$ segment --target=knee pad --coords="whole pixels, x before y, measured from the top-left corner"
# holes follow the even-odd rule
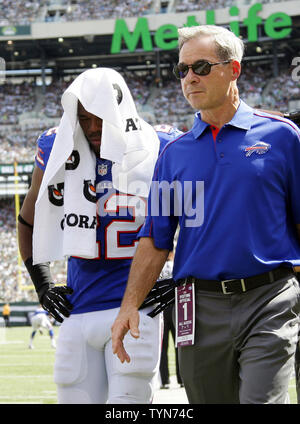
[[[58,400],[58,404],[89,404],[91,403],[90,399],[88,395],[85,391],[79,389],[66,386],[62,387],[63,386],[58,386],[57,388]]]
[[[60,328],[55,358],[54,371],[54,382],[58,385],[64,386],[77,384],[84,379],[87,373],[87,363],[85,343],[80,324],[76,319],[65,319]]]
[[[153,378],[145,376],[137,376],[126,374],[128,375],[121,375],[115,376],[115,381],[114,378],[111,382],[107,404],[147,404],[151,403],[153,398],[154,392],[154,385]]]

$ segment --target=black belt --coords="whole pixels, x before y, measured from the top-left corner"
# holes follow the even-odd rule
[[[289,275],[294,275],[293,268],[279,267],[271,271],[261,274],[254,276],[242,279],[233,279],[220,281],[218,280],[208,280],[198,279],[194,277],[187,277],[187,278],[176,281],[181,285],[185,283],[195,283],[198,289],[216,292],[222,292],[223,294],[227,294],[242,293],[254,289],[263,285],[268,284],[285,277]]]

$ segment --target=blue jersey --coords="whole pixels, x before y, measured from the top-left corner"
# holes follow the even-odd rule
[[[300,154],[299,131],[291,121],[256,111],[242,102],[231,121],[222,127],[218,133],[201,119],[200,113],[196,114],[193,129],[166,145],[157,162],[148,203],[148,215],[139,236],[152,237],[157,248],[172,250],[173,244],[173,236],[179,223],[180,229],[174,263],[174,279],[192,276],[202,279],[217,280],[247,277],[269,271],[281,265],[288,266],[300,265],[300,244],[296,234],[296,224],[300,224],[300,168],[299,164]],[[170,211],[163,212],[163,208],[169,202]]]
[[[160,145],[159,154],[161,153],[170,140],[172,140],[176,138],[183,133],[178,128],[165,124],[161,124],[159,125],[155,125],[154,128],[160,140]]]
[[[72,313],[80,313],[114,308],[119,307],[126,287],[130,265],[138,242],[137,235],[145,219],[147,206],[145,200],[116,191],[112,186],[111,161],[97,158],[96,163],[96,186],[97,210],[101,209],[97,216],[97,233],[98,255],[97,259],[85,259],[71,256],[68,260],[68,269],[67,280],[68,286],[72,287],[74,292],[69,298],[74,307]],[[38,141],[38,149],[35,161],[38,167],[45,170],[56,134],[56,127],[42,133]],[[162,129],[158,134],[162,139],[162,148],[177,132],[170,128]],[[132,212],[136,207],[139,211],[138,215]]]

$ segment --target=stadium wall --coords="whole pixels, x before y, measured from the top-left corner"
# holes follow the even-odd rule
[[[36,310],[39,305],[39,303],[35,302],[11,302],[10,305],[11,312],[10,317],[10,325],[13,326],[26,326],[30,325],[29,315]],[[0,318],[1,322],[3,320],[2,315],[3,305],[6,303],[0,303],[0,307],[1,313]]]

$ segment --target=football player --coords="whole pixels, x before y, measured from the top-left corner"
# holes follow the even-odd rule
[[[38,307],[33,314],[30,319],[31,320],[32,332],[30,337],[29,348],[29,349],[33,349],[34,348],[33,343],[34,338],[38,330],[42,335],[42,330],[44,329],[48,330],[52,348],[56,349],[56,343],[52,324],[49,318],[49,313],[46,311],[41,307]]]
[[[68,260],[67,286],[55,286],[50,272],[49,263],[33,265],[32,254],[32,240],[35,218],[35,206],[44,175],[57,135],[57,128],[52,128],[46,131],[39,137],[31,186],[24,200],[19,217],[19,246],[22,257],[34,284],[41,304],[57,321],[62,322],[57,343],[54,377],[58,390],[58,403],[150,403],[153,397],[155,380],[159,367],[161,340],[161,316],[153,318],[146,316],[150,309],[141,310],[141,325],[143,329],[143,336],[138,342],[128,337],[128,348],[136,359],[129,366],[121,364],[112,352],[110,328],[118,312],[126,285],[129,269],[134,252],[138,232],[146,216],[132,216],[128,207],[117,203],[120,193],[112,188],[112,161],[100,157],[103,119],[85,110],[80,98],[77,105],[77,113],[78,121],[91,151],[96,157],[96,176],[95,187],[97,204],[101,204],[108,209],[113,209],[115,214],[97,215],[96,239],[99,247],[99,257],[92,259],[70,256]],[[161,149],[171,139],[181,133],[169,126],[161,126],[156,128],[161,138]],[[64,194],[63,186],[48,191],[58,205],[63,204]],[[87,74],[87,87],[89,87],[89,74]],[[100,85],[99,96],[102,96]]]

